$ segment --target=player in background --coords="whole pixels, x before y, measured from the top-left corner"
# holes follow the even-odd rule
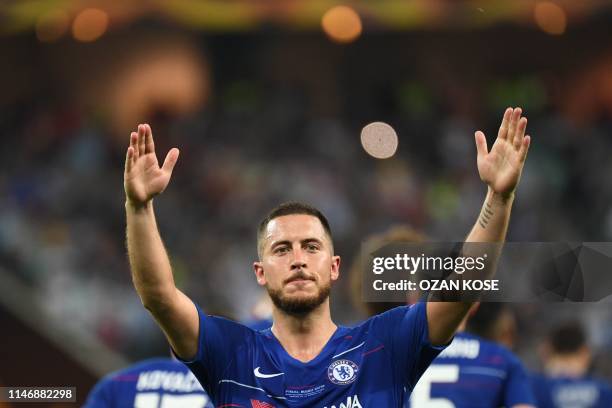
[[[440,407],[449,408],[458,407],[464,408],[532,407],[535,403],[529,379],[521,362],[509,349],[514,343],[515,320],[511,309],[501,303],[483,303],[475,305],[460,327],[452,342],[431,364],[417,383],[406,406],[416,408]],[[396,226],[381,234],[373,235],[362,244],[361,256],[365,256],[390,243],[421,243],[426,241],[425,237],[415,230],[404,226]],[[361,300],[362,261],[358,258],[352,263],[351,274],[352,297],[355,305],[371,316],[398,306],[397,304],[381,302],[365,302]],[[416,302],[418,298],[407,298],[408,303]]]
[[[507,348],[481,336],[486,335],[496,336],[496,325],[503,324],[504,314],[511,313],[503,303],[482,303],[474,306],[475,310],[461,325],[458,332],[452,342],[432,363],[418,382],[412,394],[410,407],[423,408],[438,406],[462,408],[494,408],[501,407],[524,408],[536,406],[529,378],[520,360]]]
[[[84,408],[215,408],[211,400],[193,374],[186,365],[174,358],[157,357],[141,361],[121,370],[111,373],[100,380],[90,392]],[[269,320],[264,318],[268,309],[265,301],[260,301],[254,308],[254,319],[245,323],[254,329],[258,330],[272,326]]]
[[[481,307],[472,312],[466,326],[468,331],[485,339],[499,344],[510,350],[514,350],[516,338],[516,319],[513,310],[505,304],[498,304],[492,303],[485,307]]]
[[[372,253],[389,244],[404,243],[408,244],[415,243],[423,243],[428,241],[427,237],[415,229],[405,225],[396,225],[391,227],[384,232],[370,235],[362,242],[360,250],[350,264],[349,277],[350,282],[351,300],[354,307],[363,314],[368,317],[383,313],[395,307],[403,306],[418,302],[422,295],[416,291],[406,293],[406,300],[403,302],[367,302],[363,301],[362,290],[362,280],[364,271],[363,267]]]
[[[542,408],[597,408],[612,407],[612,389],[610,385],[589,375],[592,359],[592,354],[584,331],[579,323],[569,322],[558,326],[551,331],[541,349],[544,373],[532,377],[534,391],[538,406]]]
[[[210,399],[192,373],[183,363],[171,358],[153,358],[135,364],[129,367],[108,375],[98,382],[89,395],[84,407],[89,408],[214,408]]]
[[[179,153],[177,148],[171,149],[161,168],[156,157],[152,133],[149,125],[141,125],[131,136],[125,162],[124,185],[126,193],[127,241],[133,281],[144,306],[150,311],[164,332],[177,356],[185,361],[218,406],[274,407],[278,405],[300,407],[402,407],[406,396],[431,361],[449,342],[472,305],[468,302],[420,302],[411,307],[400,307],[376,316],[353,328],[338,327],[331,318],[329,296],[331,286],[340,276],[340,258],[334,251],[332,235],[327,219],[315,208],[298,203],[283,204],[271,211],[259,225],[257,239],[259,259],[252,264],[258,284],[266,288],[274,304],[272,329],[257,332],[231,321],[206,315],[174,284],[171,265],[157,228],[152,199],[167,187]],[[488,189],[479,217],[467,238],[467,242],[504,242],[515,192],[521,175],[531,138],[525,135],[526,121],[520,108],[508,108],[504,114],[497,138],[489,151],[484,133],[475,133],[478,172]],[[300,180],[287,179],[289,184]]]

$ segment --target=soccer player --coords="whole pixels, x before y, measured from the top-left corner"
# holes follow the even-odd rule
[[[565,323],[552,330],[542,350],[542,355],[545,375],[536,375],[532,378],[534,391],[538,407],[543,408],[597,408],[612,407],[612,388],[604,382],[588,375],[592,358],[591,351],[588,345],[584,331],[578,323]]]
[[[524,408],[536,406],[529,378],[520,360],[508,349],[492,341],[487,340],[481,336],[495,336],[496,325],[500,324],[508,310],[502,303],[483,303],[462,323],[457,334],[450,345],[436,358],[425,372],[414,389],[410,399],[412,407],[443,406],[449,408],[493,408],[502,407]]]
[[[213,408],[212,402],[195,377],[184,364],[173,359],[167,358],[155,358],[140,362],[129,367],[111,374],[102,379],[91,391],[83,408]]]
[[[216,406],[269,407],[285,406],[302,407],[402,407],[406,394],[405,389],[411,390],[428,365],[450,340],[471,306],[469,302],[435,302],[419,303],[411,307],[400,307],[376,316],[353,328],[338,327],[331,318],[329,303],[330,286],[340,275],[340,258],[334,251],[332,236],[327,220],[317,209],[298,203],[291,203],[275,207],[259,225],[257,244],[259,259],[252,264],[258,284],[266,288],[274,304],[272,329],[257,332],[228,320],[207,315],[175,286],[169,260],[157,228],[152,199],[166,188],[179,155],[178,148],[171,149],[160,167],[156,156],[151,128],[145,124],[132,133],[126,156],[124,179],[126,202],[128,251],[134,284],[143,304],[152,314],[164,332],[177,356],[185,361],[208,392]],[[466,239],[471,242],[502,242],[505,238],[515,190],[520,178],[531,138],[525,135],[526,121],[520,108],[508,108],[504,114],[497,138],[489,152],[484,134],[479,131],[475,134],[478,172],[488,188],[480,216]]]

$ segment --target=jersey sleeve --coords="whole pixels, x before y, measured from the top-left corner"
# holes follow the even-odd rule
[[[379,315],[374,318],[372,329],[386,345],[390,346],[396,377],[403,381],[402,385],[411,391],[423,373],[433,360],[446,346],[435,346],[430,343],[425,302],[420,302],[413,305],[398,307]]]
[[[113,403],[112,392],[111,388],[112,384],[111,380],[107,378],[104,378],[96,384],[89,394],[83,408],[106,408],[114,406]]]
[[[504,394],[503,398],[504,406],[509,407],[520,404],[524,404],[536,406],[536,403],[531,381],[521,362],[516,356],[509,352],[507,352],[509,361],[508,372],[504,389]]]
[[[196,303],[199,317],[198,349],[195,358],[189,361],[178,358],[189,367],[206,391],[210,394],[221,378],[227,368],[236,356],[239,348],[252,344],[254,332],[245,326],[227,319],[206,315]]]

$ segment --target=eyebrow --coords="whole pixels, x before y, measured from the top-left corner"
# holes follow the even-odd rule
[[[271,250],[281,245],[291,245],[291,241],[287,240],[281,240],[283,241],[278,241],[273,243],[270,247]],[[321,245],[323,245],[322,241],[316,238],[307,238],[300,241],[301,244],[312,243],[312,242],[317,243]]]

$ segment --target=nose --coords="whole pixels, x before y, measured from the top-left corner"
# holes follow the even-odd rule
[[[300,248],[293,250],[293,256],[294,254],[291,264],[291,269],[295,269],[299,268],[304,269],[307,265],[304,256],[303,252]]]

